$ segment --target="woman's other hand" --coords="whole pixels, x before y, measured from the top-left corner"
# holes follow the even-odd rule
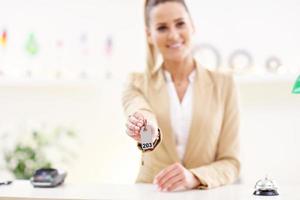
[[[187,189],[193,189],[199,186],[200,182],[198,178],[183,166],[179,163],[175,163],[175,164],[169,166],[164,169],[155,176],[154,180],[154,184],[158,185],[160,191],[171,191]]]

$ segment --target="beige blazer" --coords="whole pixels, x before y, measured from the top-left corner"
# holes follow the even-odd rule
[[[200,188],[211,188],[231,183],[238,179],[240,168],[240,162],[238,157],[239,149],[239,112],[237,98],[237,92],[232,77],[224,74],[209,71],[201,67],[197,63],[196,72],[196,76],[193,97],[193,114],[187,146],[182,164],[194,174],[200,181],[202,185]],[[137,178],[137,182],[152,183],[154,178],[161,170],[170,165],[180,161],[176,148],[176,141],[170,124],[169,98],[162,67],[160,67],[149,75],[141,73],[135,73],[130,75],[128,83],[123,93],[122,103],[127,116],[137,111],[142,112],[152,125],[159,127],[162,135],[162,139],[160,143],[153,151],[142,153],[140,170]]]

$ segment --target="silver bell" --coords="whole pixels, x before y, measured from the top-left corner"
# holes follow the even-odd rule
[[[277,188],[274,182],[266,176],[265,179],[259,180],[255,185],[255,190],[253,194],[255,195],[264,196],[275,196],[280,194],[277,192]]]

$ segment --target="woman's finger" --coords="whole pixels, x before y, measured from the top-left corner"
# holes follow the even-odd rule
[[[163,185],[162,185],[159,187],[163,190],[166,189],[166,190],[172,186],[174,184],[183,179],[184,179],[184,176],[182,174],[178,173],[179,174],[176,174],[165,181]]]
[[[169,166],[164,169],[157,174],[154,179],[158,184],[162,183],[163,179],[164,181],[165,176],[167,176],[169,172],[170,172],[177,169],[178,168],[180,167],[177,165],[181,165],[177,163],[174,164]]]
[[[144,122],[144,118],[142,114],[138,112],[137,112],[132,115],[130,115],[128,116],[128,120],[126,124],[126,131],[127,135],[128,135],[134,139],[138,142],[139,142],[141,138],[140,133],[142,126],[143,128]]]
[[[134,132],[136,131],[139,132],[140,131],[140,127],[137,126],[131,123],[127,123],[126,125],[128,129]]]
[[[173,191],[177,189],[178,188],[184,188],[185,187],[185,183],[184,179],[180,179],[182,180],[178,180],[178,181],[173,183],[172,185],[167,188],[167,191]]]
[[[138,142],[140,142],[140,136],[138,135],[134,135],[136,136],[131,137]]]
[[[130,122],[135,125],[139,127],[142,127],[143,125],[143,121],[142,121],[137,118],[133,116],[130,116],[128,120]]]
[[[140,112],[135,112],[133,115],[134,117],[141,121],[144,121],[145,118],[144,118],[143,114],[139,113]]]
[[[132,137],[136,135],[135,132],[130,130],[131,129],[126,128],[126,134],[130,136],[131,137]]]
[[[164,177],[160,179],[158,183],[160,188],[164,189],[168,187],[179,180],[184,177],[180,170],[179,170],[176,168],[174,169],[173,170],[168,172],[169,173],[166,173]]]
[[[140,136],[138,132],[134,132],[127,129],[126,131],[127,135],[128,135],[134,139],[135,140],[139,142],[140,140]]]
[[[129,128],[130,127],[126,125],[126,131],[127,135],[129,135],[131,137],[138,135],[139,135],[139,131],[137,131],[133,129]]]

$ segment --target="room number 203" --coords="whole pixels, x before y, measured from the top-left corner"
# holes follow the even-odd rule
[[[145,149],[152,148],[152,143],[142,143],[142,148]]]

